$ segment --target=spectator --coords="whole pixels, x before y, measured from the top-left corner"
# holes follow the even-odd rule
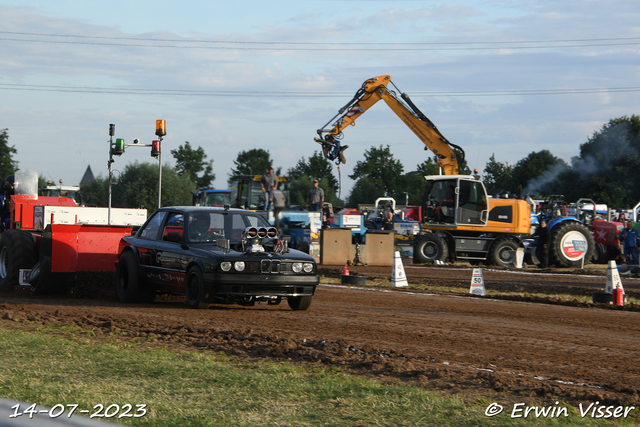
[[[624,253],[626,264],[631,265],[638,266],[638,248],[640,244],[640,236],[637,231],[633,229],[631,221],[627,221],[625,229],[621,231],[618,237],[623,244],[624,249]]]
[[[271,186],[269,191],[270,195],[270,203],[273,207],[273,211],[275,220],[275,225],[278,230],[280,230],[280,224],[279,219],[281,211],[284,209],[285,205],[286,199],[283,192],[275,187]]]
[[[272,167],[269,167],[266,174],[262,175],[260,182],[265,199],[265,210],[269,210],[271,208],[270,203],[271,198],[269,192],[272,187],[277,189],[278,180],[276,175],[275,175]]]
[[[616,221],[619,222],[626,223],[627,220],[624,213],[622,211]]]
[[[386,217],[383,221],[382,224],[382,228],[383,230],[392,231],[394,230],[393,221],[393,212],[389,211],[386,212]]]
[[[331,228],[331,223],[327,218],[326,214],[323,213],[322,224],[322,228],[324,229]]]
[[[313,182],[313,188],[310,189],[307,196],[307,206],[309,207],[309,211],[317,212],[321,211],[322,206],[324,201],[324,190],[320,187],[317,178]]]
[[[548,268],[549,250],[550,232],[547,226],[547,222],[543,219],[540,223],[540,225],[536,231],[536,235],[538,236],[538,241],[537,245],[538,251],[538,255],[540,263],[539,268]]]

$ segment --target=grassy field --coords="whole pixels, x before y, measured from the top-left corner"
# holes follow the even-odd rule
[[[551,418],[510,418],[510,408],[495,417],[486,417],[485,412],[492,401],[483,399],[468,404],[454,398],[445,398],[423,389],[401,385],[382,385],[378,382],[348,375],[336,369],[318,368],[310,370],[284,363],[241,361],[211,352],[189,351],[176,352],[160,348],[150,349],[135,343],[115,341],[99,343],[80,328],[49,328],[33,331],[0,328],[0,396],[49,407],[78,404],[78,410],[87,409],[93,414],[95,405],[102,404],[111,416],[100,420],[136,426],[452,426],[591,426],[604,425],[604,421],[581,417],[577,408],[567,407],[567,417]],[[129,415],[141,414],[139,405],[146,404],[144,416],[119,418],[126,403],[133,405]],[[614,425],[630,426],[639,420],[637,416],[633,419],[619,420]]]

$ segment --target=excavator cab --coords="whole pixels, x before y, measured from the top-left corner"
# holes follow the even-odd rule
[[[457,176],[426,176],[427,183],[425,190],[423,202],[424,222],[430,225],[448,227],[454,227],[458,225],[465,225],[484,226],[487,222],[488,205],[486,189],[482,183],[471,176],[459,175]]]

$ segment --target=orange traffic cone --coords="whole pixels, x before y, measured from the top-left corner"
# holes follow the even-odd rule
[[[342,275],[349,275],[350,273],[348,269],[347,265],[346,263],[342,271]]]

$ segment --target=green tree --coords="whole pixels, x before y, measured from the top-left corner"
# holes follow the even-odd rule
[[[289,191],[290,205],[306,206],[306,199],[310,188],[312,188],[314,178],[305,176],[300,176],[299,178],[290,180]],[[325,202],[331,203],[335,207],[340,207],[344,205],[343,201],[337,197],[336,193],[331,189],[327,178],[319,178],[319,186],[324,190],[325,196]]]
[[[409,194],[409,205],[420,205],[422,202],[422,195],[426,181],[425,181],[424,177],[430,175],[439,175],[439,168],[437,164],[437,158],[434,156],[427,159],[427,160],[416,166],[416,170],[408,173],[404,175],[404,180],[405,184],[404,187]],[[395,200],[400,204],[404,204],[407,198],[401,199],[399,193]]]
[[[579,156],[572,158],[570,171],[562,176],[564,194],[568,200],[576,200],[582,197],[590,198],[599,203],[604,203],[615,208],[632,207],[640,201],[640,187],[635,185],[640,167],[640,116],[632,115],[631,117],[625,116],[611,120],[605,124],[589,138],[587,142],[581,145]]]
[[[137,161],[126,165],[116,184],[112,186],[112,207],[146,208],[152,213],[158,206],[158,165],[150,163],[141,163]],[[162,168],[162,193],[161,202],[162,206],[183,206],[192,204],[192,196],[190,192],[195,190],[195,185],[187,175],[180,176],[175,168],[165,164]]]
[[[235,168],[231,170],[229,177],[229,184],[236,176],[243,175],[260,175],[265,174],[269,167],[273,167],[273,162],[269,152],[263,149],[252,149],[245,151],[241,151],[234,162]],[[274,168],[275,173],[279,176],[282,168]]]
[[[338,181],[333,173],[333,164],[327,160],[321,152],[315,151],[313,155],[307,160],[303,157],[299,160],[295,166],[287,171],[287,176],[293,180],[299,179],[302,177],[306,177],[312,179],[326,179],[329,190],[330,189],[336,194],[339,185]]]
[[[358,204],[373,204],[377,198],[385,196],[383,187],[379,181],[363,176],[356,181],[348,196],[347,202],[347,206],[357,208]]]
[[[202,190],[210,188],[211,182],[215,180],[215,174],[213,174],[213,160],[206,161],[207,157],[202,147],[198,147],[197,149],[193,149],[187,140],[184,145],[179,146],[178,148],[170,151],[176,161],[176,168],[179,175],[187,175],[192,182],[196,184],[196,190]]]
[[[501,163],[496,161],[494,152],[484,168],[484,173],[482,179],[485,185],[489,189],[504,189],[508,184],[510,180],[514,169],[514,165],[512,165],[507,162]]]
[[[9,146],[9,140],[8,129],[0,130],[0,181],[6,177],[15,173],[18,169],[18,162],[13,159],[13,155],[17,154],[17,151],[14,146]]]
[[[545,149],[538,152],[532,152],[525,158],[517,162],[512,171],[511,179],[508,184],[507,189],[514,194],[519,196],[521,192],[523,196],[527,194],[533,195],[536,194],[544,196],[558,194],[560,186],[558,178],[560,174],[567,171],[569,168],[565,161],[553,155],[550,151]]]
[[[348,177],[354,180],[358,180],[362,178],[366,178],[370,181],[375,183],[381,187],[383,196],[392,196],[403,191],[404,179],[403,181],[404,170],[400,160],[395,160],[388,144],[385,149],[382,145],[378,148],[372,147],[364,153],[365,161],[357,161],[352,174]],[[372,203],[375,199],[374,197],[373,200],[358,202],[359,203]],[[353,197],[349,195],[349,201]]]
[[[89,206],[104,207],[108,207],[108,179],[99,175],[87,186],[82,189],[82,199],[85,205]]]

